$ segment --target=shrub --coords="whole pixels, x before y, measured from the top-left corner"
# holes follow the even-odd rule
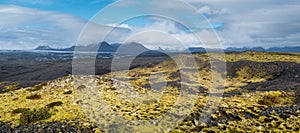
[[[258,101],[259,104],[266,105],[270,106],[273,105],[281,103],[281,98],[279,96],[273,95],[268,95],[264,96],[260,101]]]
[[[25,112],[31,110],[28,108],[19,108],[12,111],[13,114],[17,114]]]
[[[30,100],[39,99],[41,98],[41,95],[37,94],[32,94],[34,95],[27,96],[26,99],[32,99]]]
[[[55,106],[60,106],[64,103],[60,101],[56,102],[53,102],[47,105],[48,108],[53,108]]]
[[[24,112],[22,112],[22,115],[20,117],[20,124],[28,124],[36,122],[42,120],[50,118],[53,115],[49,112],[49,108],[47,107],[39,109],[37,109],[39,110],[35,109],[31,111],[32,110],[28,110]]]

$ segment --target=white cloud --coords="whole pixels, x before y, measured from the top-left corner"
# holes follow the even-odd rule
[[[204,15],[211,16],[219,15],[223,15],[227,13],[228,11],[228,9],[222,8],[224,9],[217,10],[213,10],[208,6],[207,5],[200,7],[198,10],[198,12]]]
[[[213,48],[220,47],[218,39],[213,31],[208,29],[193,33],[188,33],[177,27],[175,22],[170,21],[168,20],[162,21],[162,19],[158,19],[158,20],[163,22],[156,22],[151,25],[148,25],[144,27],[140,28],[135,28],[135,29],[131,31],[130,35],[131,36],[125,37],[124,36],[125,42],[131,42],[135,41],[145,45],[147,48],[154,49],[158,48],[175,50],[176,49],[185,49],[189,47],[200,47],[200,46],[204,47]]]
[[[294,0],[289,1],[273,0],[254,0],[250,1],[232,0],[221,1],[217,0],[184,0],[192,5],[197,9],[196,11],[203,14],[213,23],[224,23],[223,27],[216,29],[217,33],[220,35],[225,46],[234,46],[238,47],[251,46],[260,46],[264,47],[279,46],[299,46],[299,42],[297,38],[300,32],[300,18],[298,14],[300,11],[300,1]],[[155,13],[160,11],[165,14],[172,13],[176,16],[184,15],[187,12],[193,11],[193,9],[186,9],[186,5],[174,2],[171,5],[169,0],[164,1],[154,0],[152,1],[147,1],[147,7],[142,7],[146,10],[153,10]],[[188,33],[180,32],[176,31],[176,26],[160,21],[161,25],[154,24],[153,26],[144,27],[144,30],[158,30],[171,33],[178,38],[180,38],[190,45],[197,44]],[[200,32],[203,37],[206,30]],[[216,41],[216,38],[210,38]],[[150,39],[145,37],[145,40]]]
[[[194,9],[186,9],[186,5],[183,6],[175,2],[171,4],[166,1],[162,1],[156,0],[152,1],[144,0],[148,7],[140,7],[148,11],[152,10],[157,12],[162,11],[165,13],[173,13],[174,16],[179,15],[183,15],[187,12],[193,11],[204,14],[212,23],[224,23],[224,26],[216,30],[221,37],[222,42],[227,46],[235,46],[239,47],[248,46],[261,46],[265,47],[276,46],[299,46],[300,36],[300,18],[298,14],[300,11],[300,2],[295,0],[288,1],[272,0],[255,0],[251,1],[229,0],[225,1],[213,0],[185,0],[197,8]],[[86,22],[80,18],[67,14],[22,7],[16,6],[0,6],[0,49],[7,49],[11,48],[18,49],[31,49],[39,45],[50,45],[54,47],[66,47],[75,44],[79,34]],[[170,47],[175,48],[179,47],[173,42],[180,41],[187,46],[202,46],[192,33],[185,32],[176,24],[170,20],[156,19],[152,19],[156,21],[143,27],[138,27],[134,25],[122,24],[117,26],[116,24],[108,24],[104,26],[93,24],[88,27],[87,32],[82,38],[80,44],[87,44],[99,41],[97,37],[107,35],[103,31],[116,27],[105,40],[110,42],[131,41],[135,40],[144,43],[149,47]],[[199,28],[195,34],[199,35],[202,42],[211,46],[217,43],[217,39],[211,30]],[[139,4],[138,0],[132,0],[131,2],[121,6],[120,8],[124,8],[127,6]]]
[[[81,31],[86,23],[86,21],[74,16],[67,14],[61,13],[28,8],[17,6],[10,5],[8,6],[0,6],[0,43],[0,49],[32,49],[40,45],[48,45],[57,48],[61,48],[70,46],[75,45]],[[86,45],[92,43],[97,43],[97,36],[103,35],[102,30],[107,28],[110,26],[104,26],[95,24],[91,24],[88,28],[90,28],[88,33],[84,37],[85,42],[80,42]],[[129,29],[123,28],[116,28],[117,33],[122,33]],[[112,37],[118,38],[116,34]],[[121,26],[126,27],[125,24]]]
[[[45,11],[34,9],[10,5],[11,6],[0,6],[0,29],[1,27],[0,36],[0,49],[31,49],[39,45],[51,45],[55,47],[61,47],[67,45],[74,44],[76,40],[78,33],[84,24],[85,22],[76,17],[66,14],[59,13],[55,12]]]
[[[223,1],[215,0],[186,0],[195,6],[201,12],[208,15],[209,20],[213,22],[221,22],[225,23],[224,27],[217,32],[224,38],[225,46],[235,46],[239,47],[248,46],[260,46],[264,47],[279,46],[287,45],[285,46],[299,46],[299,42],[298,42],[289,37],[300,33],[300,16],[296,13],[300,12],[300,2],[296,0],[287,1],[275,0],[254,0],[250,1],[230,0]],[[222,10],[226,10],[226,13],[217,14]]]
[[[132,29],[132,27],[131,27],[127,24],[119,24],[121,25],[115,24],[107,24],[107,26],[116,27],[130,29]]]

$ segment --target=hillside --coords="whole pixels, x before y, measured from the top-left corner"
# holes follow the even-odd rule
[[[18,131],[26,129],[29,132],[43,131],[66,132],[90,132],[113,131],[105,125],[108,121],[115,124],[110,126],[120,126],[117,131],[122,132],[135,131],[141,128],[150,132],[160,131],[162,130],[167,131],[167,129],[159,129],[165,125],[158,124],[153,128],[149,129],[144,125],[137,125],[132,121],[139,120],[154,120],[161,117],[172,109],[181,110],[181,113],[189,114],[176,126],[169,132],[197,132],[201,131],[208,132],[241,132],[245,131],[256,132],[264,132],[268,131],[279,132],[298,132],[300,121],[300,77],[300,56],[295,54],[272,53],[260,52],[244,52],[242,53],[230,53],[226,54],[227,67],[226,82],[223,97],[217,97],[220,95],[211,96],[215,100],[221,100],[215,111],[204,109],[210,96],[207,94],[212,90],[210,65],[208,56],[203,53],[194,54],[198,67],[200,78],[195,78],[195,73],[188,68],[182,68],[182,74],[189,79],[183,79],[175,62],[171,59],[161,62],[139,65],[139,67],[134,67],[129,71],[120,71],[94,76],[69,76],[58,78],[54,80],[30,87],[15,90],[16,85],[6,85],[2,83],[6,91],[0,94],[0,129],[3,131]],[[128,120],[132,128],[128,128],[121,126],[123,121],[116,119],[112,119],[106,109],[95,107],[102,104],[108,105],[107,107]],[[198,122],[198,118],[203,116],[203,112],[208,112],[210,120],[205,123]],[[192,56],[191,55],[179,54],[175,59],[183,60]],[[177,118],[180,113],[171,113],[167,116]],[[219,73],[214,73],[217,77],[223,75]],[[181,92],[180,87],[187,88]],[[197,100],[194,105],[191,99]],[[97,124],[105,128],[98,128]],[[162,88],[165,82],[168,85]],[[179,93],[185,94],[179,97]],[[168,122],[165,118],[162,122]],[[180,102],[176,102],[180,97]],[[214,62],[219,59],[213,59]]]

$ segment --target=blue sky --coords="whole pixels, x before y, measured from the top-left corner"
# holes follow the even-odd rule
[[[226,1],[214,0],[184,0],[183,2],[192,5],[194,13],[186,10],[180,2],[171,2],[167,0],[126,0],[117,5],[105,16],[101,17],[101,13],[95,18],[91,19],[96,13],[108,5],[114,3],[116,0],[12,0],[7,0],[5,1],[0,1],[0,49],[32,49],[40,45],[47,45],[60,48],[75,45],[85,24],[90,20],[96,23],[88,32],[84,44],[97,43],[95,37],[103,35],[106,28],[112,27],[116,27],[114,31],[106,38],[108,42],[124,42],[125,40],[136,41],[144,44],[149,47],[177,48],[174,43],[174,38],[188,46],[201,46],[193,34],[200,36],[202,42],[213,43],[220,41],[224,47],[228,47],[232,46],[239,47],[255,47],[259,46],[263,47],[284,46],[299,46],[300,38],[300,18],[298,14],[300,11],[300,0],[294,0],[285,1],[279,0],[230,0]],[[181,17],[180,18],[189,21],[193,26],[188,30],[180,24],[169,19],[165,19],[157,17],[139,17],[128,20],[120,25],[116,24],[117,20],[129,14],[136,14],[136,12],[158,12],[173,14]],[[195,13],[202,13],[210,22],[210,24],[198,22],[195,18]],[[168,34],[171,37],[162,37],[158,31]],[[214,30],[220,36],[219,41],[213,34]],[[147,33],[147,36],[140,34],[148,31],[156,31],[152,33]]]
[[[5,5],[16,5],[30,8],[34,8],[42,10],[47,10],[54,11],[71,14],[88,20],[89,19],[96,13],[101,9],[109,4],[110,4],[116,1],[117,0],[6,0],[4,1],[0,1],[0,4]]]

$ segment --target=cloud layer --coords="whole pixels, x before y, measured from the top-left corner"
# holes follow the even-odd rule
[[[10,5],[11,6],[0,6],[0,20],[5,20],[0,22],[0,29],[1,27],[0,36],[0,49],[31,49],[39,45],[50,45],[56,47],[62,47],[69,46],[75,43],[77,37],[80,30],[84,25],[85,21],[71,15],[55,12],[45,11],[34,9]]]
[[[299,46],[300,36],[300,18],[298,14],[300,11],[300,1],[294,0],[289,1],[273,0],[254,0],[250,1],[230,0],[221,2],[217,0],[186,0],[199,9],[202,13],[206,14],[210,21],[215,22],[223,22],[225,23],[224,27],[217,32],[224,38],[224,43],[228,46],[260,46],[264,47],[279,46]]]
[[[271,0],[256,0],[250,1],[230,0],[222,2],[218,0],[185,0],[189,3],[194,6],[196,11],[204,15],[212,24],[212,26],[220,36],[224,47],[234,46],[238,47],[249,46],[260,46],[264,47],[279,46],[299,46],[300,38],[300,18],[298,14],[300,11],[300,1],[293,0],[289,1]],[[11,5],[0,5],[0,49],[32,49],[40,45],[47,45],[60,48],[70,46],[75,44],[82,29],[87,21],[73,15],[59,12],[48,11]],[[186,31],[177,23],[164,19],[152,18],[152,22],[142,25],[136,25],[132,23],[118,25],[114,23],[108,23],[104,25],[94,24],[89,28],[89,33],[85,35],[83,44],[97,43],[97,36],[103,36],[103,28],[110,28],[113,26],[118,26],[105,40],[111,42],[135,41],[143,43],[150,48],[156,48],[158,47],[175,49],[179,47],[173,43],[178,41],[187,46],[203,46],[194,36],[196,34],[200,36],[201,41],[207,44],[214,44],[218,40],[213,35],[212,29],[202,26],[192,29],[194,34]],[[157,1],[148,1],[146,2],[157,10],[167,10],[168,12],[181,13],[184,11],[179,4],[175,4],[171,5],[163,1],[157,3]],[[130,0],[133,1],[120,7],[124,8],[139,3],[137,0]],[[48,2],[44,0],[34,0],[35,3]],[[155,10],[150,8],[147,10]]]

